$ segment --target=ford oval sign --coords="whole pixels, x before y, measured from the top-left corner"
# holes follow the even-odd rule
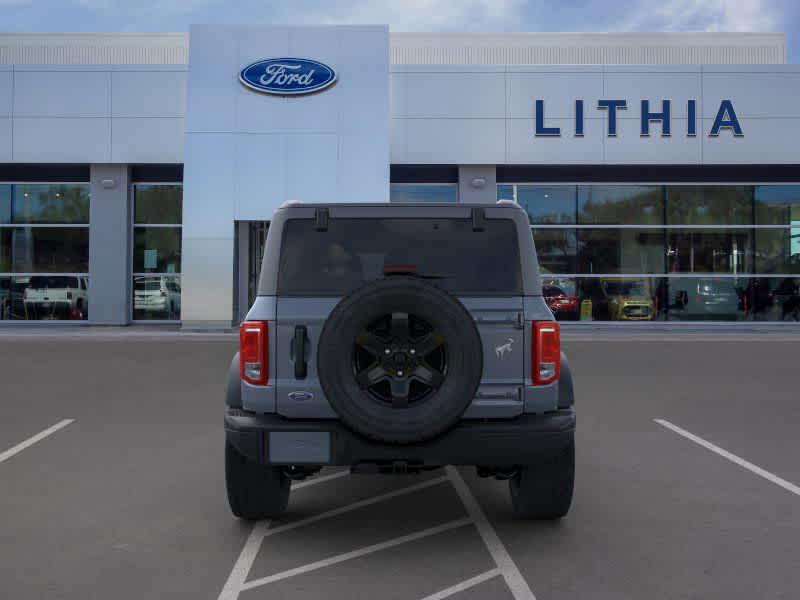
[[[336,74],[333,69],[322,63],[310,59],[290,58],[274,58],[261,60],[251,64],[242,69],[239,76],[240,81],[246,86],[256,91],[278,95],[301,95],[320,91],[332,85],[336,80]]]

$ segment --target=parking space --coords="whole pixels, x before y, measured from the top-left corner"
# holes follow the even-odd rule
[[[366,476],[331,468],[294,487],[288,513],[279,521],[251,525],[232,518],[226,505],[222,467],[222,387],[235,340],[232,336],[136,335],[2,336],[0,342],[0,455],[68,418],[72,421],[0,461],[0,596],[18,598],[357,598],[654,598],[793,598],[800,587],[800,494],[654,420],[660,418],[794,486],[800,483],[800,458],[797,441],[796,341],[755,335],[741,340],[699,338],[675,341],[606,335],[591,338],[566,336],[579,405],[576,495],[571,513],[560,523],[518,522],[511,517],[506,483],[478,478],[472,469],[443,469],[416,476]]]

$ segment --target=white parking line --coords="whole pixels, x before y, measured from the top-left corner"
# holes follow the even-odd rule
[[[772,473],[765,470],[760,467],[705,440],[663,419],[653,419],[657,423],[734,463],[771,482],[796,495],[800,496],[800,487]]]
[[[449,465],[446,470],[461,500],[475,524],[481,537],[495,562],[515,600],[535,600],[535,596],[494,529],[491,525],[457,469]]]
[[[269,530],[270,520],[255,522],[250,534],[217,600],[236,600],[240,593],[254,562],[259,550],[266,531]]]
[[[299,527],[389,499],[437,485],[447,481],[448,477],[442,476],[413,485],[398,489],[300,520],[270,529],[271,521],[267,520],[255,523],[247,540],[218,599],[219,600],[235,600],[244,589],[244,585],[263,541],[268,536]],[[349,471],[340,471],[329,476],[310,479],[300,483],[304,486],[315,485],[349,473]]]
[[[439,600],[460,592],[501,574],[515,600],[536,600],[530,588],[456,468],[449,465],[446,469],[447,475],[366,499],[291,523],[270,529],[270,521],[263,521],[255,524],[218,600],[236,600],[241,592],[316,570],[473,523],[496,564],[496,568],[431,595],[423,600]],[[324,559],[251,581],[246,581],[264,539],[271,535],[299,527],[388,499],[442,483],[450,480],[470,517],[457,520]],[[331,475],[306,481],[294,487],[312,485],[342,476],[342,471]]]
[[[350,475],[350,470],[342,470],[328,475],[318,476],[302,481],[297,482],[292,484],[292,490],[300,489],[309,486],[339,478]]]
[[[254,524],[242,550],[217,600],[236,600],[251,569],[270,524],[271,520],[263,520]],[[331,476],[314,478],[300,483],[305,487],[328,481]],[[331,475],[340,476],[340,472],[348,475],[349,471],[341,471]]]
[[[466,580],[421,599],[424,600],[441,600],[468,589],[502,574],[499,569],[495,568],[472,578]]]
[[[346,561],[441,533],[468,525],[474,522],[469,518],[464,518],[445,523],[437,526],[358,549],[294,568],[269,576],[253,580],[244,584],[242,590],[253,589],[277,581],[323,568]]]
[[[409,486],[397,489],[334,509],[300,520],[270,529],[264,533],[264,537],[270,536],[279,533],[307,525],[314,522],[332,517],[403,495],[409,494],[430,487],[446,482],[449,478],[442,476]]]
[[[0,464],[17,454],[23,450],[44,439],[52,434],[74,422],[74,419],[65,419],[27,439],[13,447],[1,453],[0,454]]]

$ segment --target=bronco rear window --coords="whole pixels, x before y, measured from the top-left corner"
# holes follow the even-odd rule
[[[364,218],[330,219],[327,231],[317,231],[313,219],[289,219],[284,228],[278,278],[278,294],[293,296],[341,296],[372,280],[394,276],[412,276],[421,278],[453,294],[482,296],[491,295],[522,295],[522,282],[519,251],[515,223],[509,219],[488,219],[483,231],[474,231],[471,219]]]

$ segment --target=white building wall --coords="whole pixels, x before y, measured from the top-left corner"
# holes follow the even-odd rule
[[[379,26],[286,27],[282,26],[196,26],[191,29],[192,41],[188,74],[184,177],[182,319],[186,326],[196,323],[229,325],[232,317],[234,228],[235,220],[268,220],[280,204],[293,199],[315,202],[380,202],[389,200],[389,62],[388,27]],[[289,97],[254,92],[240,83],[237,76],[244,66],[261,59],[282,56],[312,58],[330,66],[338,75],[336,84],[323,91],[309,95]]]
[[[26,65],[0,65],[0,161],[35,163],[179,163],[183,161],[183,124],[185,108],[186,67],[182,65]]]
[[[796,140],[800,138],[800,107],[794,99],[800,97],[800,65],[680,65],[514,66],[408,65],[392,67],[392,123],[391,146],[393,163],[490,164],[790,164],[798,163]],[[663,98],[671,100],[671,137],[661,137],[659,123],[652,124],[650,137],[640,137],[640,102],[649,99],[651,112],[660,111]],[[745,135],[735,138],[728,130],[713,138],[708,134],[723,98],[732,101]],[[616,137],[607,136],[608,112],[597,108],[598,99],[625,99],[629,108],[617,112],[618,130]],[[561,127],[560,137],[535,137],[535,99],[544,100],[546,127]],[[584,137],[574,136],[574,100],[584,99],[585,126]],[[697,100],[697,136],[687,137],[687,100]]]
[[[391,67],[391,163],[507,164],[646,164],[797,163],[794,143],[800,133],[800,69],[797,65],[611,66],[451,66],[402,65]],[[179,163],[184,161],[183,137],[186,96],[186,67],[159,65],[67,66],[0,65],[0,162],[133,163]],[[656,109],[664,97],[673,100],[673,137],[638,137],[639,102],[646,97]],[[347,137],[340,138],[336,148],[322,137],[315,152],[338,152],[340,163],[350,165],[346,171],[336,171],[337,185],[361,189],[348,174],[358,169],[359,148]],[[706,136],[722,98],[731,98],[744,130],[744,137],[735,139],[728,134],[713,139]],[[628,99],[629,109],[619,114],[620,132],[616,139],[605,136],[606,115],[594,107],[599,97]],[[547,125],[562,127],[561,138],[534,138],[534,99],[545,99]],[[316,106],[305,122],[292,125],[315,135],[326,135],[322,123],[331,118],[330,110]],[[686,99],[698,99],[698,137],[685,137]],[[572,136],[574,99],[585,99],[585,137]],[[293,117],[278,111],[253,126],[262,134]],[[222,91],[212,86],[197,96],[212,111],[220,104]],[[239,213],[247,219],[252,191],[243,183]],[[217,111],[219,126],[236,127],[234,111]],[[274,191],[284,197],[293,192],[280,181]],[[262,150],[267,156],[278,151],[269,143]],[[383,173],[366,173],[361,169],[361,176],[383,178]],[[275,160],[284,160],[291,149],[285,148]],[[358,93],[369,95],[367,86]]]
[[[391,163],[517,164],[521,163],[602,164],[674,162],[701,164],[798,162],[790,149],[797,136],[798,66],[785,64],[784,34],[665,33],[649,34],[448,34],[394,33],[388,37],[393,63],[391,78]],[[0,64],[0,81],[0,162],[136,163],[183,163],[188,34],[0,34]],[[230,100],[231,90],[211,83],[193,98],[224,132],[235,129],[270,136],[284,126],[313,135],[316,161],[337,153],[340,169],[334,173],[337,188],[356,195],[366,177],[379,184],[384,174],[358,168],[364,142],[350,136],[328,137],[333,109],[320,99],[310,99],[300,122],[278,102],[256,122],[241,122],[256,97],[239,98],[227,112],[217,108]],[[654,105],[668,95],[673,101],[673,131],[684,131],[685,99],[691,94],[699,100],[702,120],[698,130],[707,132],[722,96],[731,98],[746,129],[742,139],[677,136],[637,139],[638,102],[647,97]],[[620,115],[620,134],[615,140],[604,137],[605,115],[594,108],[597,98],[625,97],[632,107]],[[533,139],[533,102],[538,96],[546,99],[548,124],[563,127],[559,139]],[[573,99],[586,101],[586,134],[581,140],[571,136]],[[255,218],[250,182],[244,182],[236,210],[242,218]],[[241,143],[262,144],[260,151],[286,162],[293,150],[288,146],[276,147],[260,138]],[[352,84],[365,104],[375,90],[372,77],[363,71]],[[283,197],[296,193],[291,180],[276,182],[274,193]],[[325,53],[325,35],[308,45],[309,55]],[[360,170],[361,182],[349,175]],[[594,65],[537,64],[557,62]],[[615,62],[641,65],[601,65]],[[375,139],[376,153],[383,142]]]

